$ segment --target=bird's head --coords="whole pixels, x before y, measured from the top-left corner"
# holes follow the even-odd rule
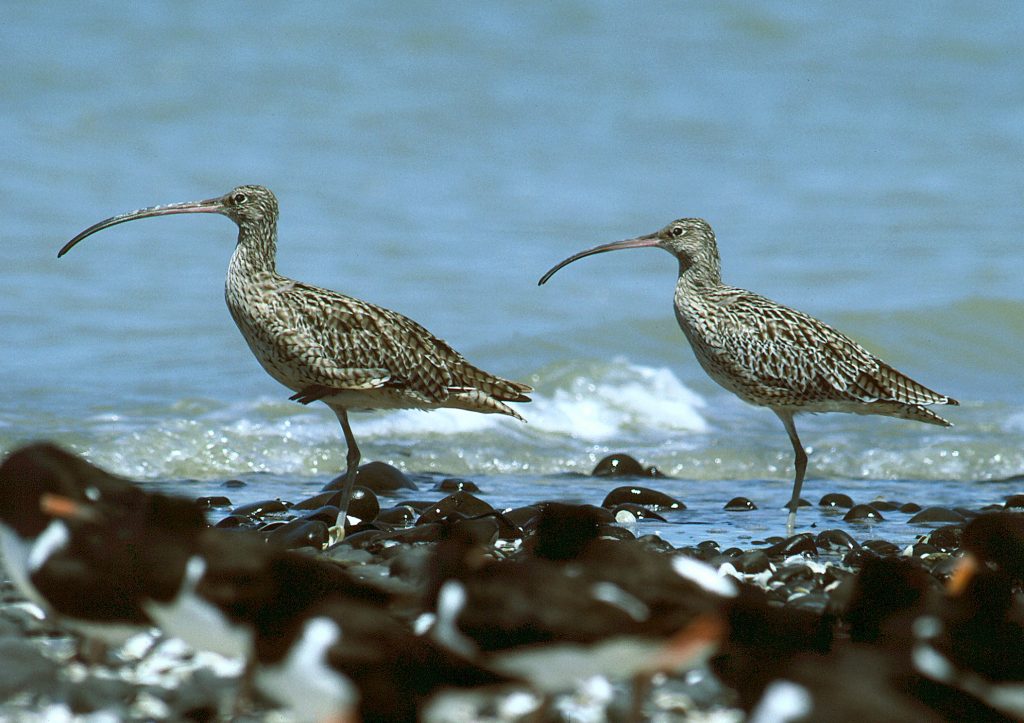
[[[240,185],[223,196],[197,201],[153,206],[117,215],[94,224],[77,235],[63,246],[58,253],[58,257],[62,256],[83,239],[101,230],[129,221],[156,216],[191,213],[217,213],[228,217],[242,229],[262,224],[275,225],[278,217],[278,202],[273,193],[267,188],[257,185]]]
[[[539,282],[541,286],[561,268],[583,257],[615,250],[632,248],[659,247],[669,252],[679,260],[681,269],[687,269],[697,264],[710,263],[717,274],[718,258],[717,247],[713,230],[707,222],[699,218],[683,218],[672,222],[655,233],[615,242],[600,245],[580,252],[560,262],[546,272]]]

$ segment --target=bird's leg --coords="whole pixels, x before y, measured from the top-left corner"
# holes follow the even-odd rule
[[[332,407],[342,427],[347,447],[347,465],[338,505],[339,513],[335,530],[332,530],[332,537],[336,536],[338,540],[343,538],[348,509],[355,483],[358,468],[361,457],[360,452],[350,426],[346,409],[341,407]]]
[[[785,427],[791,441],[795,455],[795,476],[792,496],[789,506],[789,514],[787,520],[787,536],[792,536],[795,532],[795,525],[797,510],[799,503],[801,490],[806,470],[808,459],[806,452],[798,436],[795,426],[793,412],[776,412]]]

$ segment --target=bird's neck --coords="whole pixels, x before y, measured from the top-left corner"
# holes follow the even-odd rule
[[[276,273],[276,238],[277,234],[276,223],[272,223],[256,227],[240,226],[237,243],[229,265],[229,276],[244,277],[267,273]]]
[[[698,294],[705,290],[717,288],[722,285],[721,278],[720,263],[716,248],[701,250],[700,256],[694,257],[679,256],[679,268],[678,291],[682,293],[691,293]]]

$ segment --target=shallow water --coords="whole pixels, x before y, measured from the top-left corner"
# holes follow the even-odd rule
[[[960,399],[950,430],[893,420],[829,415],[800,420],[802,439],[812,450],[808,500],[830,491],[950,506],[997,502],[1020,486],[992,481],[1024,472],[1024,291],[1020,285],[1024,119],[1018,62],[1024,9],[1004,4],[915,8],[868,2],[853,15],[779,2],[751,7],[714,3],[644,5],[643,13],[614,4],[567,2],[472,7],[344,5],[302,13],[224,3],[151,3],[129,15],[116,5],[65,8],[58,15],[28,5],[5,12],[0,202],[5,257],[0,312],[6,339],[0,450],[37,438],[52,438],[117,472],[189,494],[208,492],[234,476],[251,482],[241,495],[297,497],[332,477],[345,463],[340,431],[328,410],[298,407],[256,364],[223,307],[222,282],[235,231],[225,219],[176,217],[118,227],[90,239],[58,262],[55,251],[78,230],[113,213],[158,203],[210,197],[244,181],[269,185],[282,201],[280,270],[408,313],[488,370],[534,384],[536,401],[521,409],[529,424],[460,412],[371,414],[354,418],[365,459],[386,460],[410,472],[471,476],[501,505],[554,497],[599,502],[610,484],[580,476],[609,451],[627,451],[677,479],[656,484],[691,505],[664,534],[733,540],[779,532],[791,473],[789,443],[773,414],[745,406],[711,383],[698,368],[671,314],[674,261],[659,251],[631,252],[586,259],[537,289],[535,281],[553,263],[583,247],[654,230],[678,215],[703,215],[718,231],[726,281],[756,290],[835,324],[923,383]],[[725,514],[720,507],[738,493],[756,500],[761,512]]]

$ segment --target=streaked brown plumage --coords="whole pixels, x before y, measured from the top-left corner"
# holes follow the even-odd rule
[[[261,186],[243,185],[218,198],[146,208],[108,218],[79,233],[58,252],[61,257],[81,240],[102,229],[139,218],[184,213],[218,213],[232,219],[239,228],[237,244],[229,264],[224,294],[231,314],[257,360],[272,377],[296,393],[290,398],[305,404],[320,400],[332,409],[340,420],[348,447],[346,474],[341,488],[339,526],[343,525],[360,457],[348,420],[348,410],[395,408],[434,409],[444,407],[487,413],[499,413],[522,419],[506,402],[527,402],[531,387],[492,375],[470,364],[457,351],[414,321],[398,313],[349,296],[289,279],[276,272],[278,201],[271,191]]]
[[[656,233],[603,245],[577,253],[551,268],[538,282],[543,285],[558,269],[585,256],[625,248],[660,247],[673,254],[679,261],[679,276],[673,300],[677,319],[703,369],[712,379],[750,404],[768,407],[778,415],[791,439],[795,456],[795,478],[787,527],[792,534],[807,458],[797,434],[793,419],[797,412],[842,412],[885,415],[945,426],[951,425],[924,405],[956,405],[958,401],[926,388],[878,359],[855,341],[817,319],[746,290],[722,284],[718,250],[713,230],[705,220],[694,218],[676,220]]]

